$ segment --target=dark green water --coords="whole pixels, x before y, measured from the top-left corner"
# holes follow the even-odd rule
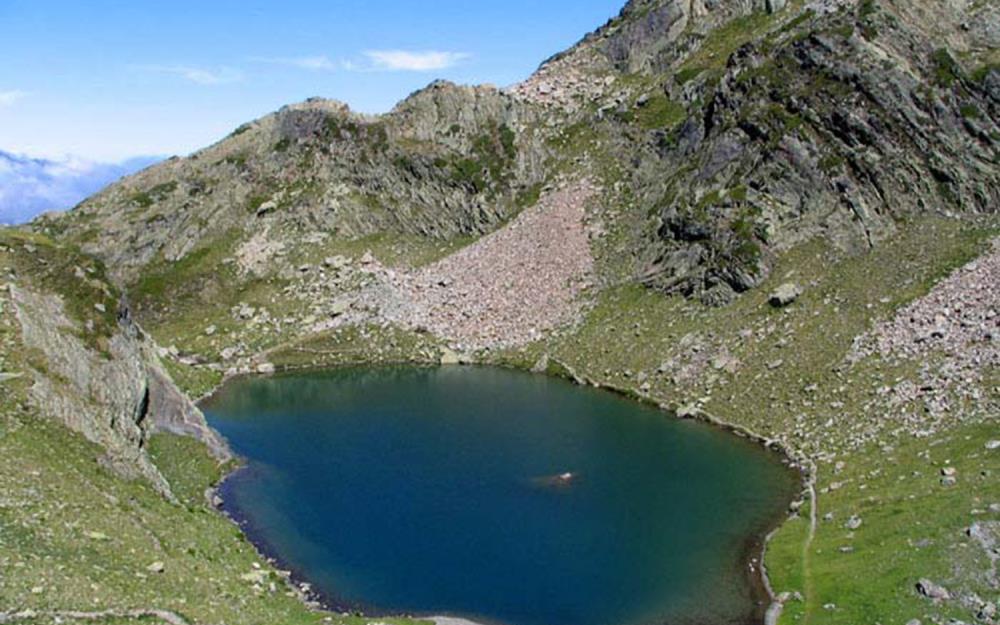
[[[757,548],[755,542],[783,510],[796,486],[796,476],[756,445],[701,424],[676,420],[613,394],[541,376],[495,369],[454,367],[439,369],[398,368],[346,370],[242,380],[231,383],[203,406],[210,421],[250,463],[225,482],[222,491],[228,511],[245,523],[251,537],[337,605],[390,613],[447,614],[512,625],[614,625],[654,623],[744,623],[761,614],[748,565]],[[567,485],[548,477],[566,472],[575,474]]]

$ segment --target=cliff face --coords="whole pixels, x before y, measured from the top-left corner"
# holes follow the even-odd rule
[[[981,213],[995,211],[1000,194],[997,160],[1000,149],[996,95],[989,82],[966,76],[948,52],[904,27],[891,13],[877,10],[869,14],[838,12],[814,20],[811,30],[772,34],[737,49],[717,76],[703,72],[686,83],[663,86],[670,97],[691,104],[706,103],[663,140],[672,147],[660,148],[661,159],[649,159],[638,174],[647,190],[646,201],[660,219],[656,239],[662,251],[651,263],[643,279],[658,286],[716,290],[708,296],[728,298],[728,287],[740,291],[753,287],[769,265],[768,257],[819,233],[845,247],[871,246],[894,232],[894,223],[909,216],[937,212]],[[652,182],[658,171],[673,171],[664,185]]]
[[[14,325],[20,359],[5,366],[22,368],[17,374],[29,382],[26,399],[32,413],[60,422],[103,448],[102,464],[124,477],[147,479],[163,496],[172,497],[170,486],[149,459],[144,447],[151,433],[159,429],[182,430],[204,441],[220,461],[230,458],[225,444],[206,426],[202,414],[176,387],[157,362],[153,344],[132,319],[126,303],[103,277],[103,268],[93,260],[39,238],[5,233],[0,240],[0,255],[9,268],[11,281],[6,284],[6,310]]]

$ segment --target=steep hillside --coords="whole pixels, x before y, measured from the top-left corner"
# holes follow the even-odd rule
[[[846,248],[863,249],[892,234],[898,221],[920,213],[994,212],[998,198],[997,57],[996,7],[983,3],[943,6],[928,2],[926,12],[917,11],[917,3],[871,2],[792,2],[777,11],[773,2],[631,2],[618,18],[567,53],[552,60],[516,92],[566,115],[568,120],[585,119],[588,128],[569,126],[574,133],[597,132],[626,192],[615,199],[630,211],[625,220],[635,233],[618,248],[636,256],[632,274],[658,288],[702,295],[708,303],[724,303],[761,281],[777,253],[819,234]],[[941,31],[947,32],[952,47],[942,47]]]
[[[611,282],[636,279],[666,291],[679,290],[718,305],[759,283],[781,250],[820,234],[845,249],[863,249],[892,234],[898,221],[917,214],[991,212],[997,204],[998,102],[996,8],[988,3],[792,2],[687,2],[659,0],[630,2],[618,18],[546,64],[529,80],[506,91],[435,84],[409,98],[388,115],[366,119],[333,102],[309,101],[239,128],[231,137],[194,156],[160,165],[107,190],[64,218],[39,225],[102,257],[125,286],[153,273],[168,273],[210,250],[222,259],[251,255],[248,263],[274,272],[295,262],[268,262],[307,239],[314,250],[329,240],[354,242],[369,236],[414,237],[421,245],[483,235],[536,199],[538,185],[562,174],[594,175],[605,189],[602,218],[611,234],[602,273]]]
[[[44,452],[70,435],[47,424],[64,423],[79,432],[64,466],[50,468],[103,489],[145,488],[135,527],[161,522],[184,538],[160,543],[178,577],[152,577],[148,591],[126,586],[116,610],[149,608],[149,593],[194,622],[311,622],[322,617],[286,600],[275,573],[253,573],[250,550],[223,537],[233,532],[202,497],[220,469],[200,445],[150,430],[191,433],[213,443],[196,410],[172,386],[198,398],[230,375],[358,362],[483,363],[521,367],[620,390],[690,417],[723,422],[794,458],[804,473],[804,491],[763,558],[774,590],[769,623],[996,623],[1000,496],[994,477],[1000,471],[997,242],[1000,228],[1000,7],[981,0],[632,0],[616,18],[509,90],[434,83],[380,117],[360,116],[331,101],[310,100],[259,119],[192,157],[167,161],[116,184],[66,214],[41,218],[26,232],[5,232],[2,254],[10,270],[3,369],[31,375],[0,378],[12,391],[10,450],[11,466],[46,462]],[[34,515],[32,493],[20,490],[1,511],[16,527],[50,529],[57,491],[40,496],[46,512]],[[0,596],[32,609],[45,605],[46,589],[0,577]],[[87,562],[117,580],[127,566],[99,548]],[[18,559],[34,534],[9,542],[0,532],[0,564]],[[93,468],[94,452],[119,475],[144,478],[126,483]],[[46,555],[65,563],[66,545],[31,557],[38,576]],[[87,601],[75,594],[50,603],[69,610]],[[77,567],[68,589],[86,589]],[[171,497],[185,502],[191,515],[168,504]]]
[[[204,491],[220,477],[221,466],[231,459],[225,444],[206,425],[201,414],[162,371],[150,341],[131,318],[119,292],[107,282],[100,262],[37,235],[0,230],[0,461],[0,591],[0,622],[124,622],[143,619],[178,624],[247,618],[257,621],[316,622],[319,618],[309,613],[280,577],[262,566],[256,554],[222,517],[208,514]],[[281,590],[255,595],[248,573],[281,585]],[[218,601],[224,596],[241,596],[237,601]]]

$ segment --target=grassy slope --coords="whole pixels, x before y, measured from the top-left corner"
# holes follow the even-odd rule
[[[126,482],[99,465],[100,449],[62,426],[34,416],[28,402],[29,376],[0,380],[0,612],[35,610],[39,615],[28,622],[48,623],[52,611],[169,610],[197,623],[299,624],[326,622],[350,624],[369,622],[362,618],[334,616],[310,611],[279,575],[271,570],[233,524],[207,506],[203,493],[223,472],[199,442],[170,435],[155,435],[150,442],[151,457],[171,483],[180,504],[169,503],[143,481]],[[75,284],[53,260],[83,261],[65,250],[51,259],[47,241],[32,238],[33,253],[22,250],[25,240],[6,232],[0,250],[0,268],[13,268],[18,282],[53,289],[67,298],[69,312],[93,319],[93,304],[109,296],[101,290]],[[21,345],[19,331],[7,289],[0,290],[0,373],[22,374],[39,365]],[[255,571],[260,564],[267,579],[259,585],[242,577]],[[154,561],[165,564],[162,574],[146,570]],[[107,619],[117,623],[128,619]]]
[[[232,264],[222,262],[232,256],[236,243],[213,245],[193,254],[194,259],[172,264],[162,264],[129,289],[129,296],[136,305],[138,320],[162,346],[179,346],[186,353],[196,355],[208,363],[219,362],[219,352],[228,347],[244,345],[249,353],[263,352],[287,343],[295,343],[303,332],[298,322],[256,326],[233,316],[232,309],[244,304],[269,313],[273,319],[299,319],[309,314],[307,308],[311,301],[322,298],[332,299],[333,292],[316,297],[288,295],[305,291],[304,282],[313,276],[303,274],[291,278],[276,276],[261,278],[238,274]],[[302,244],[290,250],[280,261],[290,267],[306,265],[318,267],[326,257],[341,255],[356,260],[369,251],[382,262],[390,266],[422,266],[449,254],[470,242],[466,237],[443,241],[405,236],[373,236],[351,241],[332,239],[322,244]],[[203,366],[186,366],[168,359],[165,365],[180,387],[194,397],[200,397],[220,383],[223,374]],[[210,336],[204,330],[214,325],[217,331]]]

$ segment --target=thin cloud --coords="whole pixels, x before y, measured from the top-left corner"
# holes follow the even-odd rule
[[[454,66],[470,57],[469,53],[436,51],[376,50],[371,50],[364,53],[371,65],[371,69],[387,71],[403,71],[422,72],[446,69]],[[349,68],[358,69],[357,65],[349,63]]]
[[[277,58],[258,58],[254,60],[259,62],[287,66],[312,71],[334,71],[344,66],[332,60],[329,57],[322,55],[316,56],[291,57]]]
[[[0,107],[4,107],[13,105],[27,96],[26,92],[19,90],[12,90],[8,91],[0,91]]]
[[[135,68],[142,71],[174,75],[196,84],[207,86],[235,83],[241,81],[243,77],[242,73],[237,70],[226,67],[211,69],[180,65],[142,65]]]

